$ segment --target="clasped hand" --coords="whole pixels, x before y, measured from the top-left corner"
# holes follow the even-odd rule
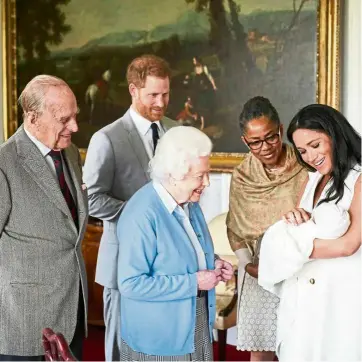
[[[199,290],[209,290],[213,288],[221,281],[225,282],[231,279],[233,275],[233,269],[231,264],[221,259],[217,259],[215,262],[215,270],[204,270],[197,272],[197,282]]]

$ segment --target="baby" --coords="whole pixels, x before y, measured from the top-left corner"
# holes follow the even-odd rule
[[[315,238],[326,239],[335,239],[341,237],[348,230],[350,223],[349,213],[337,205],[332,203],[323,203],[314,209],[310,220],[297,226],[287,223],[283,220],[279,221],[270,227],[265,233],[261,242],[259,261],[259,273],[258,282],[263,288],[272,292],[278,295],[278,283],[292,276],[301,269],[302,265],[309,261],[309,257],[313,249],[313,242]]]
[[[348,229],[350,224],[350,218],[348,212],[337,205],[332,203],[323,203],[315,208],[312,214],[312,217],[309,221],[297,226],[286,224],[289,228],[292,235],[297,235],[305,232],[314,234],[315,238],[328,239],[335,239],[343,236]]]

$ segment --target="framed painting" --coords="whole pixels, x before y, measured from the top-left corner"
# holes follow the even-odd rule
[[[33,0],[30,5],[26,0],[2,0],[3,56],[4,132],[7,139],[22,122],[16,101],[19,93],[33,76],[43,73],[59,76],[68,83],[76,95],[79,107],[79,132],[74,135],[73,141],[85,153],[92,134],[102,127],[120,117],[127,109],[131,102],[125,77],[126,67],[133,58],[144,53],[155,53],[168,61],[172,69],[171,92],[167,115],[181,123],[199,128],[213,140],[214,148],[211,163],[213,171],[231,171],[240,161],[247,148],[241,143],[238,119],[242,106],[249,98],[259,95],[269,98],[278,111],[283,124],[287,126],[293,115],[304,105],[317,102],[328,104],[338,109],[340,100],[340,83],[339,58],[341,0],[171,0],[121,0],[55,0],[51,1]]]

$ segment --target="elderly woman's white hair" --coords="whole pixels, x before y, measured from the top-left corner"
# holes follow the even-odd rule
[[[192,164],[197,163],[200,157],[209,156],[211,153],[212,147],[212,143],[208,136],[196,128],[188,126],[178,126],[168,130],[160,140],[156,149],[155,155],[151,160],[149,164],[150,175],[153,180],[166,181],[171,177],[177,180],[182,180],[189,171]]]
[[[70,89],[67,83],[63,80],[57,77],[43,74],[44,75],[39,75],[33,78],[26,86],[19,97],[18,102],[22,109],[24,115],[28,112],[33,112],[40,113],[44,110],[45,104],[45,95],[49,88],[50,87],[66,87]]]

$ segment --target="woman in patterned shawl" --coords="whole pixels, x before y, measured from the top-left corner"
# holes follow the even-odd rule
[[[244,105],[239,121],[242,134],[242,140],[249,148],[250,152],[238,167],[234,170],[231,183],[229,212],[227,219],[227,229],[229,241],[232,248],[239,260],[239,273],[238,332],[237,349],[251,352],[251,361],[268,361],[273,360],[275,352],[276,336],[276,314],[279,301],[276,296],[264,290],[258,284],[258,255],[259,241],[268,227],[280,219],[282,215],[297,204],[298,193],[307,178],[307,171],[298,163],[293,148],[282,143],[283,128],[276,110],[268,99],[259,96],[251,99]]]

